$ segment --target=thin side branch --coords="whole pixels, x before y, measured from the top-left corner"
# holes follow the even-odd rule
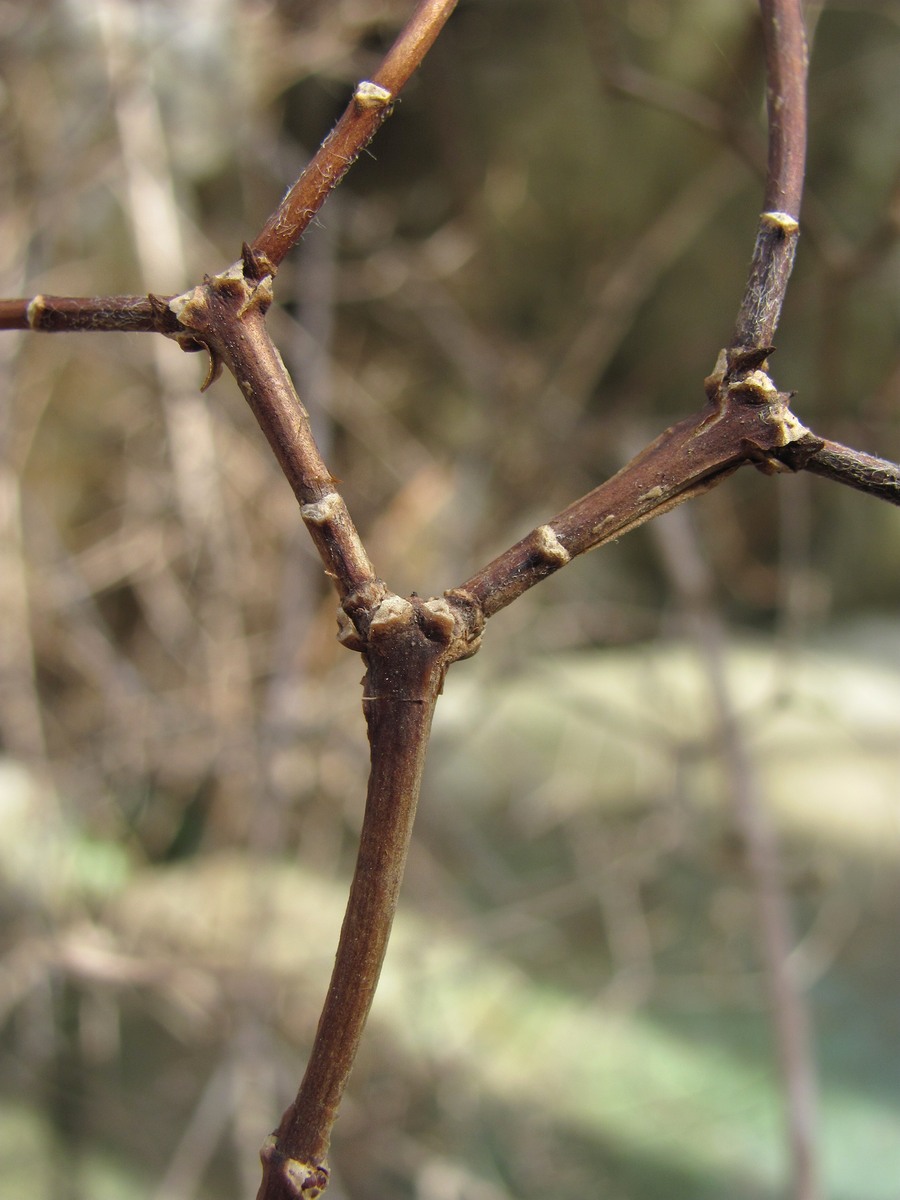
[[[421,0],[372,79],[360,82],[344,114],[254,241],[250,250],[274,273],[287,253],[297,242],[333,190],[391,112],[398,95],[427,54],[455,7],[458,0]],[[65,298],[39,295],[32,298],[0,300],[0,330],[157,332],[177,336],[179,329],[167,307],[172,297],[87,297]],[[184,344],[185,349],[197,349],[194,345]]]
[[[29,330],[43,332],[99,332],[150,332],[173,334],[178,333],[179,325],[167,305],[171,297],[141,296],[88,297],[64,297],[37,295],[31,298],[0,300],[0,330]]]
[[[801,0],[760,0],[766,63],[768,132],[768,159],[765,197],[747,286],[730,345],[751,350],[772,344],[794,260],[798,234],[806,155],[806,89],[808,54]]]
[[[710,407],[670,428],[614,476],[507,550],[452,593],[470,598],[489,617],[580,554],[609,542],[652,518],[717,485],[743,463],[751,461],[765,465],[791,444],[798,463],[820,445],[788,409],[789,396],[778,392],[760,366],[767,348],[750,355],[722,352],[715,373],[706,380]]]
[[[262,273],[261,262],[246,250],[244,260],[170,303],[181,327],[207,346],[210,356],[209,384],[225,363],[233,374],[276,457],[301,507],[301,513],[329,576],[333,579],[339,596],[350,608],[355,604],[364,617],[387,593],[376,575],[343,499],[335,489],[335,480],[322,459],[311,430],[308,415],[298,397],[289,374],[266,328],[265,314],[272,300],[272,275]]]
[[[839,443],[825,439],[821,449],[803,462],[802,467],[813,473],[900,506],[900,465],[884,459],[844,446]],[[790,455],[786,453],[785,457],[790,463]]]
[[[456,5],[457,0],[421,0],[410,20],[393,45],[373,78],[358,85],[350,102],[337,124],[252,244],[253,252],[267,258],[273,269],[277,268],[287,253],[298,241],[327,198],[391,112],[397,96],[430,49]]]

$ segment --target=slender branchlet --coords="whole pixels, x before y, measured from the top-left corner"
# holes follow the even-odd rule
[[[260,256],[245,249],[244,258],[228,270],[169,302],[180,329],[206,346],[210,356],[209,383],[224,364],[230,369],[265,435],[301,507],[301,515],[342,601],[355,604],[360,612],[367,613],[384,597],[385,589],[376,576],[351,517],[318,450],[305,409],[299,399],[287,369],[266,328],[265,314],[272,300],[272,278]]]
[[[799,219],[805,172],[807,118],[806,95],[808,64],[808,50],[802,0],[760,0],[760,5],[766,65],[768,137],[768,162],[764,210],[785,213],[795,219]]]
[[[41,332],[153,332],[174,335],[179,331],[177,320],[167,306],[171,297],[140,296],[88,297],[61,297],[46,295],[37,295],[29,299],[0,300],[0,330],[29,330]]]
[[[736,322],[731,345],[736,348],[753,349],[772,345],[794,261],[799,232],[799,222],[787,212],[767,211],[760,216],[748,280]]]
[[[753,462],[765,469],[778,469],[778,455],[786,446],[794,446],[798,464],[820,445],[790,411],[788,395],[779,392],[761,367],[768,348],[755,354],[721,351],[715,372],[706,380],[709,407],[668,429],[610,479],[542,525],[461,585],[460,591],[480,606],[487,618],[574,557],[617,538],[663,512],[715,486],[745,462]]]
[[[396,40],[373,78],[359,83],[350,102],[334,128],[252,244],[253,251],[265,255],[276,269],[290,249],[296,244],[331,192],[392,111],[395,100],[434,42],[456,5],[457,0],[421,0],[410,20]]]
[[[419,66],[455,8],[458,0],[421,0],[410,19],[393,44],[372,79],[360,81],[341,118],[252,244],[250,253],[267,259],[273,274],[287,253],[298,241],[327,198],[391,112],[400,92]],[[33,298],[0,300],[0,330],[161,332],[172,335],[178,331],[160,323],[160,308],[155,297],[94,297],[74,298],[39,296]],[[172,297],[162,299],[163,310]],[[171,322],[171,312],[164,320]]]
[[[735,348],[755,349],[772,344],[791,273],[798,235],[805,166],[807,118],[806,91],[808,52],[801,0],[760,0],[767,83],[768,154],[765,194],[746,291],[737,318],[731,344]]]
[[[900,465],[884,459],[842,445],[824,438],[820,443],[818,451],[800,464],[802,468],[835,482],[843,484],[896,505],[900,505]],[[780,456],[795,470],[790,446]]]

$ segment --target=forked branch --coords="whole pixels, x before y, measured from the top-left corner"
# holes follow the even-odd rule
[[[262,1150],[263,1178],[257,1200],[314,1200],[328,1183],[327,1153],[332,1129],[377,986],[402,879],[418,799],[433,712],[448,664],[477,650],[479,631],[458,624],[451,606],[443,600],[424,601],[390,596],[375,610],[368,629],[363,700],[371,747],[371,764],[365,813],[358,856],[333,972],[308,1063],[297,1097]]]
[[[233,373],[281,465],[339,599],[340,639],[366,660],[364,704],[371,749],[371,769],[359,855],[331,982],[304,1081],[263,1152],[264,1173],[258,1200],[314,1200],[328,1183],[327,1152],[333,1124],[373,997],[388,940],[414,818],[432,715],[448,665],[477,651],[484,621],[566,563],[716,485],[745,462],[766,470],[808,468],[897,502],[899,468],[818,439],[799,422],[766,371],[796,248],[804,166],[806,50],[800,0],[761,0],[768,85],[769,139],[768,176],[750,275],[731,341],[706,383],[707,405],[661,435],[618,474],[561,512],[440,599],[400,598],[379,579],[311,434],[306,413],[264,323],[277,268],[344,174],[389,114],[397,96],[442,29],[457,0],[423,0],[372,79],[361,82],[334,130],[238,262],[180,297],[35,298],[0,302],[0,328],[51,331],[97,329],[164,333],[186,348],[209,351],[211,383],[223,364]]]
[[[328,576],[333,580],[340,599],[370,612],[387,592],[380,584],[344,502],[313,438],[307,413],[265,325],[265,315],[272,299],[272,278],[265,263],[245,248],[244,261],[172,301],[170,307],[186,334],[205,346],[210,356],[209,383],[224,363],[230,369],[265,435],[299,503],[301,515],[312,536]]]
[[[395,101],[441,32],[458,0],[420,0],[411,18],[388,51],[373,79],[360,82],[341,118],[251,245],[252,254],[268,261],[268,271],[273,275],[287,253],[299,240],[328,197],[392,111]],[[174,336],[179,332],[165,309],[172,297],[70,297],[40,296],[24,299],[0,300],[0,330],[163,332]]]

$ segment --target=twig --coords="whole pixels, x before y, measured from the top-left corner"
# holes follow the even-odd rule
[[[785,212],[795,219],[799,218],[805,171],[807,117],[806,92],[808,52],[801,0],[760,0],[766,63],[767,93],[767,112],[769,132],[768,170],[764,204],[765,210]]]
[[[483,621],[569,561],[715,485],[747,461],[767,468],[808,466],[824,446],[790,412],[787,395],[777,390],[764,370],[791,269],[798,228],[804,152],[806,54],[799,0],[762,0],[769,91],[770,149],[767,188],[750,278],[732,341],[707,382],[708,407],[669,429],[616,476],[562,512],[440,600],[400,599],[380,581],[313,438],[306,413],[265,326],[274,273],[345,172],[388,115],[398,94],[455,8],[455,0],[422,0],[376,75],[358,85],[342,119],[238,263],[179,297],[49,298],[0,302],[0,328],[145,330],[173,336],[187,349],[207,348],[210,358],[209,384],[223,364],[234,374],[301,506],[301,513],[341,600],[342,642],[364,654],[367,666],[364,700],[371,750],[371,771],[359,855],[333,974],[304,1081],[263,1153],[264,1174],[258,1200],[313,1200],[328,1183],[327,1153],[332,1127],[372,1000],[389,936],[413,822],[434,706],[449,664],[476,651]]]
[[[806,152],[806,83],[808,60],[806,37],[800,0],[760,0],[766,61],[769,140],[767,183],[748,283],[732,337],[731,348],[758,349],[772,344],[792,268],[798,235]]]
[[[373,78],[358,85],[351,101],[333,130],[252,244],[253,253],[266,257],[274,270],[299,239],[326,199],[392,111],[397,96],[433,44],[456,5],[457,0],[421,0],[412,17],[393,45]]]
[[[422,61],[454,9],[458,0],[420,0],[415,12],[394,43],[373,78],[358,84],[348,108],[250,247],[257,256],[267,259],[272,274],[321,208],[327,198],[391,112],[400,92]],[[46,331],[100,330],[178,333],[165,309],[171,297],[101,297],[67,298],[39,296],[23,300],[0,300],[0,330],[29,329]]]
[[[173,313],[168,308],[168,299],[149,296],[82,297],[64,297],[37,295],[31,298],[0,300],[0,330],[30,330],[42,332],[75,332],[88,331],[177,333],[179,328]]]
[[[301,515],[343,602],[355,602],[362,613],[369,613],[387,593],[375,573],[342,498],[335,489],[335,480],[323,462],[310,428],[308,416],[295,391],[293,383],[267,331],[264,318],[272,298],[272,279],[261,262],[246,248],[243,262],[171,302],[180,326],[204,344],[210,353],[209,384],[224,364],[229,367],[264,432],[301,506]]]
[[[790,412],[786,395],[778,392],[760,367],[765,351],[750,355],[722,353],[716,372],[706,380],[711,407],[670,428],[610,479],[535,530],[448,595],[461,594],[479,605],[488,618],[536,583],[562,567],[574,557],[614,539],[679,504],[714,487],[746,461],[765,463],[786,446],[794,444],[797,463],[820,445]]]
[[[900,465],[878,457],[844,446],[839,443],[826,439],[820,449],[803,463],[804,468],[813,473],[848,486],[900,506]],[[790,462],[790,454],[786,452],[785,457]]]

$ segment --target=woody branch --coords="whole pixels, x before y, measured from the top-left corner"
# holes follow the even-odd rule
[[[768,81],[770,148],[766,193],[749,280],[730,346],[723,350],[708,381],[706,407],[667,431],[613,478],[570,506],[439,600],[401,599],[379,580],[309,431],[305,412],[264,325],[277,266],[389,113],[399,90],[432,44],[455,6],[455,0],[423,0],[375,76],[359,85],[342,119],[239,262],[180,297],[34,298],[0,302],[0,328],[50,331],[96,329],[161,332],[190,349],[207,348],[213,379],[222,363],[234,374],[285,472],[341,603],[342,640],[367,658],[364,704],[371,743],[372,767],[358,863],[332,981],[303,1084],[265,1151],[260,1200],[318,1196],[327,1181],[327,1147],[334,1118],[371,1001],[387,941],[417,800],[431,715],[448,665],[476,651],[483,621],[566,562],[715,485],[747,461],[770,469],[811,467],[848,483],[848,465],[826,467],[826,443],[812,435],[790,411],[789,397],[774,386],[766,369],[796,246],[803,173],[805,46],[799,0],[762,0]],[[854,486],[898,468],[870,461],[856,472]]]
[[[389,50],[372,79],[361,81],[337,124],[251,245],[255,256],[268,258],[272,275],[318,213],[326,199],[393,110],[393,104],[430,49],[457,4],[457,0],[420,0],[410,19]],[[62,297],[38,295],[32,298],[0,300],[0,330],[150,332],[176,335],[180,328],[164,310],[172,297],[115,296],[111,297]]]

